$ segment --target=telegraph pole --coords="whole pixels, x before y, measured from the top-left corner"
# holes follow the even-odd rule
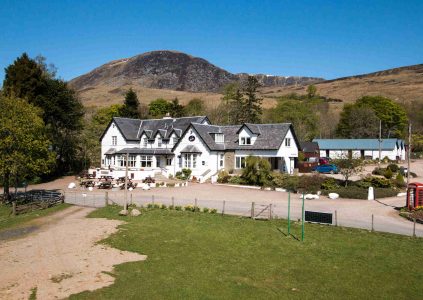
[[[407,163],[407,189],[410,182],[410,166],[411,148],[411,123],[409,123],[408,134],[408,140]]]
[[[128,171],[128,166],[129,154],[127,151],[126,156],[126,164],[125,181],[125,196],[124,194],[125,201],[124,206],[124,210],[127,210],[128,209],[127,200],[127,187]]]
[[[378,166],[380,169],[381,159],[381,149],[382,137],[382,133],[380,132],[382,132],[381,128],[382,122],[380,118],[379,127],[379,155]]]

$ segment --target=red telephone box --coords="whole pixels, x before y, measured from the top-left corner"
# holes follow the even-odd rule
[[[423,184],[421,183],[411,183],[408,185],[407,194],[407,202],[406,204],[409,210],[411,210],[419,206],[423,206]]]

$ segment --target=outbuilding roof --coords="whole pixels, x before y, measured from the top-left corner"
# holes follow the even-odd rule
[[[379,139],[314,139],[313,142],[317,142],[321,150],[379,150]],[[399,139],[394,138],[392,139],[383,139],[381,143],[381,150],[394,150],[396,146],[399,148],[404,148],[404,141]]]

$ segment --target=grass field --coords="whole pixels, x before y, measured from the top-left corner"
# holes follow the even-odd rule
[[[0,204],[0,231],[17,227],[25,225],[25,223],[39,217],[45,216],[47,215],[63,209],[71,205],[65,204],[61,204],[42,210],[33,211],[28,213],[15,216],[11,215],[11,206]]]
[[[104,243],[123,250],[133,251],[148,255],[147,261],[117,265],[114,274],[116,280],[113,285],[96,291],[73,295],[70,299],[285,299],[289,298],[304,299],[340,299],[419,299],[423,294],[423,272],[421,262],[423,239],[419,239],[396,235],[369,232],[362,230],[307,224],[304,243],[280,233],[279,228],[286,232],[286,220],[258,221],[228,216],[177,211],[151,210],[136,218],[117,217],[119,208],[110,206],[91,213],[91,217],[101,217],[128,220],[127,224],[122,225],[119,232],[106,239]],[[300,227],[297,223],[292,228],[295,234],[300,235]]]

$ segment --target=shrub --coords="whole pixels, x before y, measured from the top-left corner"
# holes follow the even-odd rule
[[[350,186],[348,187],[341,187],[337,189],[329,191],[324,191],[324,194],[335,193],[339,194],[340,198],[353,199],[367,199],[368,197],[368,189],[357,187],[359,186]],[[398,193],[394,189],[386,188],[375,188],[374,193],[375,191],[375,199],[379,198],[390,197],[394,196]]]
[[[201,211],[200,207],[196,206],[193,206],[193,207],[192,211],[195,212],[200,212]]]
[[[326,190],[331,190],[339,188],[340,186],[335,178],[329,177],[328,177],[322,182],[321,187],[321,189]]]
[[[297,192],[299,183],[299,176],[288,176],[284,182],[283,186],[282,187],[287,190],[293,192]]]
[[[175,183],[169,183],[168,182],[167,187],[175,187]]]
[[[204,212],[202,213],[208,213],[209,211],[209,209],[205,207],[205,209],[204,207],[202,211]]]
[[[157,209],[161,207],[161,205],[159,204],[153,204],[153,208]]]
[[[241,177],[244,179],[247,184],[262,186],[269,184],[270,176],[271,166],[268,160],[266,159],[254,156],[248,156],[246,159],[246,164],[244,169],[243,169]]]
[[[169,205],[168,209],[170,210],[174,210],[175,208],[175,206],[173,205]]]
[[[210,208],[210,213],[213,214],[217,213],[217,209],[213,209],[215,208],[211,209]]]
[[[179,171],[175,173],[175,177],[178,179],[181,179],[182,177],[183,176],[181,171]]]
[[[413,172],[410,172],[410,176],[414,178],[418,177],[417,176],[417,174]]]
[[[242,177],[238,176],[230,176],[229,180],[228,182],[232,184],[245,184],[245,182]]]
[[[173,177],[173,174],[169,174],[168,179],[173,179],[174,175]]]
[[[320,174],[314,174],[316,175],[307,176],[309,175],[304,175],[299,177],[298,190],[299,191],[306,193],[317,193],[321,188],[322,183],[325,181],[325,177],[318,175]]]
[[[384,173],[384,177],[387,179],[391,179],[393,177],[393,173],[392,170],[388,169],[386,169],[386,171]]]
[[[231,176],[225,171],[223,170],[221,171],[219,171],[217,181],[219,183],[228,183]]]
[[[185,211],[189,211],[193,212],[194,210],[194,206],[192,205],[188,205],[184,207],[184,208]]]
[[[400,188],[404,188],[406,185],[404,181],[404,178],[402,174],[400,173],[398,173],[395,179],[394,183],[396,187]]]
[[[175,206],[175,210],[180,211],[182,211],[182,206]]]
[[[167,206],[164,204],[163,204],[159,207],[162,209],[167,209]]]
[[[389,164],[387,167],[387,169],[393,171],[391,172],[395,173],[399,171],[399,166],[396,164]]]
[[[386,169],[384,168],[380,168],[376,167],[372,172],[373,176],[374,175],[384,176]]]
[[[279,172],[271,172],[270,174],[270,178],[271,186],[278,187],[283,187],[285,182],[286,182],[287,178],[290,175],[283,174]]]
[[[367,188],[371,186],[375,188],[392,188],[393,186],[392,182],[390,180],[383,178],[371,176],[368,176],[363,179],[359,181],[355,182],[355,185],[362,188]]]
[[[152,209],[153,208],[153,204],[152,203],[148,203],[147,206],[148,209]]]
[[[188,180],[190,178],[192,171],[191,169],[183,168],[182,171],[180,171],[176,172],[175,176],[177,179],[184,180]]]
[[[155,186],[158,187],[161,185],[159,183],[155,183]]]

